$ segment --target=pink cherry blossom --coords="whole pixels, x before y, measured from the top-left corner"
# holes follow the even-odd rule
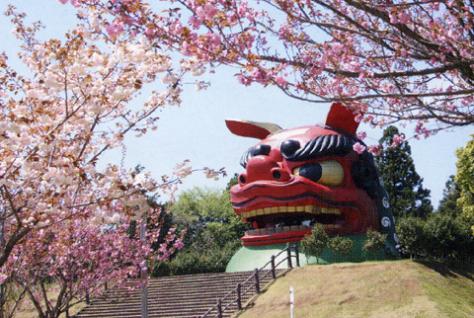
[[[393,147],[397,147],[402,144],[405,140],[405,136],[403,135],[395,134],[392,139],[392,143],[391,146]]]
[[[367,137],[367,133],[364,131],[359,132],[357,134],[357,138],[361,140],[363,140]]]
[[[246,86],[250,85],[252,81],[246,76],[245,76],[242,74],[238,74],[237,77],[240,83]]]
[[[88,0],[81,13],[81,20],[65,35],[43,40],[36,37],[41,24],[28,24],[24,14],[9,5],[5,14],[11,21],[14,35],[20,43],[19,47],[22,69],[18,70],[11,66],[7,53],[0,53],[0,159],[0,215],[2,222],[2,247],[0,251],[0,283],[15,284],[15,293],[22,292],[42,305],[36,308],[40,317],[57,317],[75,300],[83,300],[86,294],[100,295],[104,282],[121,284],[131,277],[136,277],[143,266],[165,260],[182,247],[182,234],[173,229],[161,234],[164,212],[150,202],[149,196],[175,193],[181,179],[198,170],[212,176],[223,175],[225,171],[207,168],[193,169],[187,160],[168,176],[155,180],[143,169],[129,169],[120,164],[96,164],[108,151],[125,149],[124,138],[129,134],[142,135],[157,128],[158,112],[164,107],[180,104],[183,77],[198,76],[204,72],[206,66],[194,56],[173,65],[169,47],[157,45],[143,34],[128,34],[128,24],[135,23],[137,17],[121,16],[117,7],[132,5],[135,0],[109,2],[107,7],[101,7],[96,0]],[[129,234],[129,224],[143,219],[146,214],[149,224],[147,234],[143,240]],[[56,281],[64,290],[63,297],[53,299],[41,292],[45,282]],[[217,51],[219,39],[212,33],[206,39]],[[142,105],[131,103],[140,95],[144,97]],[[161,82],[153,92],[143,88]],[[81,0],[72,0],[72,5],[85,5]],[[110,12],[119,15],[110,20]],[[59,305],[43,306],[56,301]],[[157,27],[154,36],[162,31]],[[158,244],[159,250],[151,249]]]
[[[196,10],[196,14],[198,18],[202,21],[205,20],[209,20],[213,19],[213,18],[218,11],[212,4],[208,3],[207,3],[202,6],[199,6]]]
[[[361,154],[366,150],[366,146],[365,146],[358,142],[357,142],[353,145],[353,149],[356,153]]]
[[[124,30],[123,26],[119,23],[112,23],[108,25],[105,28],[110,37],[114,38],[121,34]]]
[[[184,243],[180,240],[175,240],[177,241],[173,244],[174,248],[176,248],[178,250],[182,249],[184,247]]]
[[[8,275],[1,273],[0,274],[0,285],[2,284],[7,280],[8,276]]]
[[[285,87],[289,84],[288,83],[283,77],[279,76],[277,76],[276,78],[275,76],[275,81],[278,86],[283,87]]]
[[[153,25],[158,31],[153,34],[156,40],[210,65],[225,64],[237,67],[237,79],[244,85],[255,83],[263,85],[276,85],[289,96],[317,103],[337,101],[349,104],[354,111],[365,114],[363,121],[378,127],[401,121],[423,121],[424,130],[414,133],[419,136],[429,136],[431,131],[474,123],[471,111],[474,75],[465,72],[463,65],[472,65],[474,50],[470,36],[473,22],[474,10],[460,2],[449,2],[449,9],[437,2],[363,2],[331,1],[323,3],[311,1],[273,0],[264,1],[224,0],[201,1],[197,0],[166,0],[170,14],[165,17],[149,7],[144,0],[132,0],[116,4],[107,10],[109,21],[120,21],[131,36],[145,32],[149,37],[148,26]],[[86,0],[80,0],[85,8],[92,5]],[[175,25],[181,26],[177,32]]]
[[[379,156],[381,154],[382,150],[382,146],[380,145],[373,145],[368,147],[368,152],[369,152],[375,156]]]

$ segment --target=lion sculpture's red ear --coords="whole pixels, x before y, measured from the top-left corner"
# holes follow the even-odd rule
[[[226,120],[226,125],[230,131],[234,134],[239,136],[256,138],[261,139],[265,139],[268,135],[283,129],[279,126],[271,123],[257,122],[238,120]]]
[[[359,124],[355,119],[356,115],[348,108],[344,106],[340,103],[333,103],[329,111],[326,121],[326,125],[332,128],[343,132],[351,135],[355,135]]]

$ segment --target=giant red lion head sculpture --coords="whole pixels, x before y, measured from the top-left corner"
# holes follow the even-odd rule
[[[340,104],[336,103],[331,106],[325,125],[306,126],[292,129],[283,129],[273,124],[231,120],[226,121],[227,126],[232,133],[241,136],[257,138],[261,140],[242,155],[241,164],[246,170],[238,176],[238,184],[231,188],[231,202],[235,211],[245,222],[249,222],[254,227],[241,238],[244,246],[266,245],[298,241],[311,232],[314,223],[321,223],[329,235],[341,235],[364,234],[369,228],[389,234],[387,243],[391,250],[395,245],[396,238],[393,217],[388,205],[388,199],[379,179],[371,154],[366,151],[360,154],[353,151],[353,145],[357,142],[363,143],[356,138],[357,123],[352,112]]]

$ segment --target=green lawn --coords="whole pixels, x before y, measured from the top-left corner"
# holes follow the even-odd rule
[[[334,318],[356,318],[360,317],[383,318],[391,318],[414,317],[418,318],[459,317],[474,317],[474,271],[459,271],[438,265],[417,263],[410,261],[387,261],[383,262],[348,263],[329,265],[314,265],[296,269],[279,279],[257,298],[254,305],[239,317],[244,318],[270,318],[289,317],[289,287],[293,286],[295,290],[295,317]]]

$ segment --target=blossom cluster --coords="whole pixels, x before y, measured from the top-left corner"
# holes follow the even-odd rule
[[[169,105],[179,105],[183,77],[203,74],[203,65],[196,66],[192,58],[174,63],[167,50],[160,47],[145,35],[127,36],[116,31],[103,32],[111,27],[101,8],[89,7],[78,12],[78,24],[60,39],[52,38],[40,41],[36,35],[42,27],[41,23],[26,24],[24,15],[10,5],[5,13],[13,25],[14,34],[22,44],[18,55],[29,72],[23,75],[9,64],[9,58],[5,53],[0,55],[0,285],[21,287],[33,303],[38,302],[45,305],[36,306],[40,316],[55,317],[68,308],[72,299],[82,299],[87,291],[93,292],[106,281],[119,283],[128,278],[136,278],[139,270],[150,260],[162,261],[182,247],[181,233],[161,233],[161,222],[149,228],[147,236],[142,240],[127,233],[129,225],[148,216],[150,223],[153,215],[161,215],[150,202],[150,197],[164,191],[175,191],[175,184],[187,174],[176,171],[172,182],[159,182],[142,169],[127,169],[117,164],[99,165],[99,161],[104,153],[112,149],[124,147],[124,138],[131,133],[140,136],[156,128],[159,109]],[[41,300],[44,282],[55,281],[66,289],[57,300],[57,306],[48,306],[49,300]],[[136,103],[139,94],[148,94],[142,104]],[[149,248],[160,239],[160,248],[156,250]],[[78,9],[83,2],[71,1]]]
[[[472,104],[474,100],[474,48],[473,44],[474,7],[462,1],[428,1],[424,2],[390,1],[327,1],[273,0],[259,1],[235,0],[162,0],[159,7],[166,10],[155,10],[142,0],[112,1],[107,6],[100,1],[76,0],[75,5],[106,8],[113,33],[120,32],[145,35],[156,42],[194,58],[203,65],[220,63],[238,66],[237,79],[244,85],[258,84],[277,86],[289,96],[315,103],[341,101],[353,109],[363,121],[380,127],[399,121],[416,121],[418,129],[413,134],[425,137],[442,129],[474,123]]]

